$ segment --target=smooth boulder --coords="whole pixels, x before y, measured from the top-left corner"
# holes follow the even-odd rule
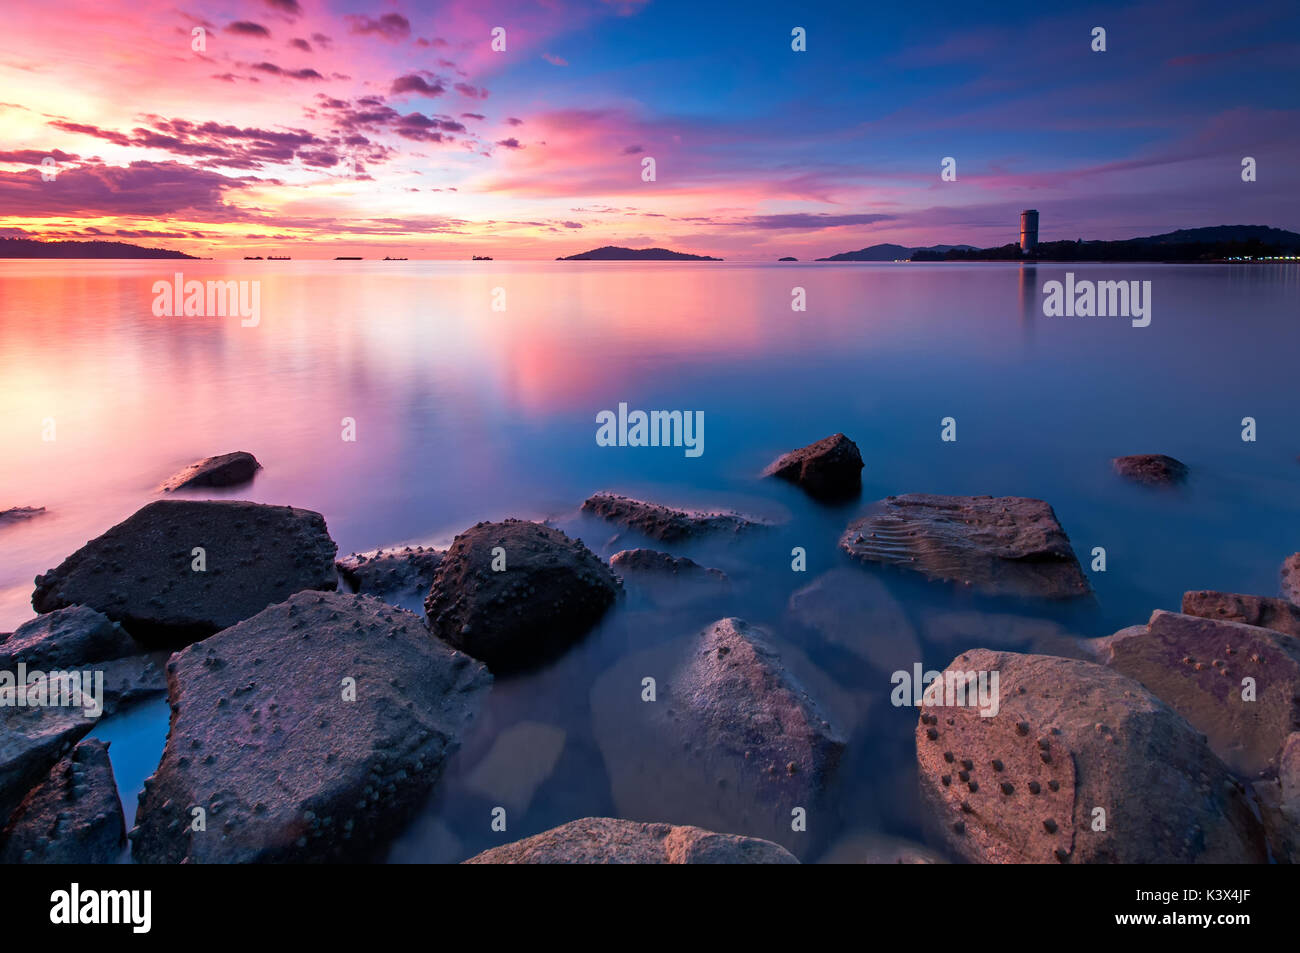
[[[117,861],[126,843],[124,817],[108,753],[108,745],[96,739],[82,740],[52,769],[47,778],[31,791],[15,811],[0,837],[0,863],[89,864],[109,864]]]
[[[1240,863],[1265,861],[1263,831],[1243,790],[1191,726],[1138,683],[1100,665],[1077,660],[975,649],[956,657],[944,673],[955,684],[968,673],[998,673],[999,708],[990,718],[954,693],[922,708],[915,735],[921,792],[936,830],[956,855],[980,863]]]
[[[1207,737],[1212,750],[1242,776],[1254,776],[1273,760],[1286,737],[1300,724],[1300,639],[1268,628],[1156,610],[1145,627],[1131,627],[1095,642],[1099,658],[1108,666],[1142,684]]]
[[[1141,454],[1112,458],[1112,465],[1116,473],[1120,476],[1143,485],[1164,487],[1176,485],[1185,482],[1189,473],[1188,467],[1177,459],[1161,454]]]
[[[320,513],[296,508],[237,501],[164,500],[151,503],[76,551],[57,567],[37,577],[31,605],[42,614],[76,604],[88,606],[123,624],[133,637],[150,647],[179,647],[240,622],[302,590],[332,590],[338,585],[334,564],[336,549]]]
[[[419,811],[487,692],[492,678],[483,666],[430,636],[420,617],[367,596],[305,591],[172,656],[167,673],[172,714],[166,746],[156,773],[146,781],[132,838],[134,859],[147,863],[209,863],[370,861]],[[193,808],[206,811],[206,831],[192,830]]]
[[[681,542],[716,535],[740,535],[771,525],[765,521],[731,512],[688,511],[610,493],[602,492],[591,495],[582,505],[581,512],[610,521],[636,531],[647,537],[668,543]]]
[[[957,582],[987,595],[1063,599],[1088,595],[1091,590],[1067,538],[1051,506],[1042,500],[1019,497],[908,495],[885,498],[862,518],[849,525],[840,540],[840,548],[855,559],[907,568],[932,580]]]
[[[780,845],[758,838],[715,833],[695,827],[639,822],[609,818],[582,818],[522,840],[484,851],[464,862],[470,864],[795,864],[799,861]]]
[[[261,465],[252,454],[241,451],[202,458],[175,474],[161,485],[160,489],[165,492],[194,488],[219,488],[239,485],[251,481]]]
[[[762,473],[761,477],[773,477],[793,483],[815,498],[830,501],[851,499],[861,492],[861,472],[864,466],[858,445],[842,433],[837,433],[807,446],[788,452],[771,463]]]
[[[424,605],[431,631],[441,639],[489,665],[494,671],[522,668],[552,658],[589,632],[616,600],[620,585],[608,566],[580,542],[544,524],[515,520],[493,523],[480,523],[455,538],[440,564]]]

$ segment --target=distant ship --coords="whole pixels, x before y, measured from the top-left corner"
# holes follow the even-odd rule
[[[474,255],[471,260],[478,261],[489,261],[493,260],[491,256],[480,256]]]
[[[339,261],[343,261],[364,260],[359,256],[338,256],[334,260]]]
[[[244,256],[244,260],[263,260],[262,256]]]
[[[405,261],[409,259],[402,257],[391,257],[385,256],[384,261]]]
[[[291,260],[291,256],[267,256],[267,260]]]

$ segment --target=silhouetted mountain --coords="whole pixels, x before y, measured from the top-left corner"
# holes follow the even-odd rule
[[[677,252],[661,248],[636,249],[614,246],[604,246],[579,254],[555,259],[565,261],[599,260],[604,261],[640,261],[644,260],[655,261],[719,261],[723,259]]]
[[[941,254],[954,249],[973,249],[973,246],[963,245],[934,245],[927,248],[907,247],[890,243],[884,243],[871,246],[855,251],[837,254],[829,257],[816,259],[818,261],[871,261],[875,262],[905,260],[909,259],[919,251],[925,251]]]
[[[1282,229],[1257,225],[1225,225],[1180,230],[1153,236],[1132,239],[1129,241],[1152,244],[1180,244],[1259,241],[1265,244],[1293,247],[1300,245],[1300,234]]]
[[[63,241],[47,242],[21,238],[0,238],[0,258],[79,259],[194,259],[195,257],[176,251],[143,247],[121,242],[95,241]]]

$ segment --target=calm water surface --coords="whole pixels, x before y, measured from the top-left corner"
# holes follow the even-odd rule
[[[840,530],[873,499],[905,492],[1036,496],[1051,502],[1085,566],[1093,546],[1106,547],[1108,572],[1091,574],[1097,601],[1065,608],[982,603],[965,594],[879,571],[915,627],[924,665],[938,668],[975,644],[1026,649],[1042,631],[1090,638],[1146,619],[1154,608],[1177,608],[1184,589],[1210,588],[1275,595],[1281,559],[1300,548],[1300,420],[1296,369],[1300,351],[1300,266],[1070,265],[1078,278],[1152,280],[1153,323],[1142,329],[1116,318],[1043,318],[1040,289],[1068,266],[508,262],[4,262],[0,271],[0,506],[47,506],[46,516],[0,529],[0,632],[29,619],[32,577],[154,498],[157,483],[197,457],[243,448],[265,465],[252,485],[223,495],[322,511],[341,553],[406,542],[441,543],[479,519],[547,518],[603,555],[644,542],[576,513],[589,493],[609,488],[670,502],[738,508],[786,518],[782,529],[745,545],[698,544],[673,550],[726,570],[735,582],[728,598],[662,612],[632,595],[587,639],[546,670],[499,681],[423,818],[393,847],[392,860],[457,860],[500,841],[487,827],[491,806],[509,804],[511,840],[587,814],[618,814],[592,724],[591,686],[625,655],[682,637],[726,613],[768,626],[819,682],[850,743],[827,813],[815,817],[826,844],[859,829],[921,837],[913,796],[912,711],[888,705],[889,674],[792,622],[785,609],[791,593],[843,563],[834,546]],[[828,509],[754,475],[775,455],[839,430],[857,440],[866,462],[862,503]],[[180,271],[187,277],[261,280],[261,324],[242,328],[237,318],[155,318],[151,285]],[[597,447],[595,414],[619,406],[705,412],[704,455],[693,459],[679,449]],[[166,738],[166,703],[158,702],[102,724],[129,811]],[[1116,480],[1108,458],[1136,452],[1166,452],[1188,463],[1194,476],[1183,490],[1155,494]],[[807,548],[809,572],[791,572],[790,548]],[[940,420],[956,417],[958,441],[940,442]],[[806,288],[808,311],[790,310],[792,287]],[[1257,419],[1258,441],[1240,440],[1244,416]],[[340,440],[342,417],[356,419],[356,443]],[[898,642],[896,633],[861,631],[863,642]],[[493,289],[505,289],[506,311],[492,311]],[[54,418],[56,440],[42,440],[46,418]]]

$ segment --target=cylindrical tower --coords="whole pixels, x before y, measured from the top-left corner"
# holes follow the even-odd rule
[[[1020,247],[1023,254],[1030,253],[1036,249],[1038,242],[1038,234],[1039,216],[1037,210],[1031,209],[1021,211],[1020,222]]]

